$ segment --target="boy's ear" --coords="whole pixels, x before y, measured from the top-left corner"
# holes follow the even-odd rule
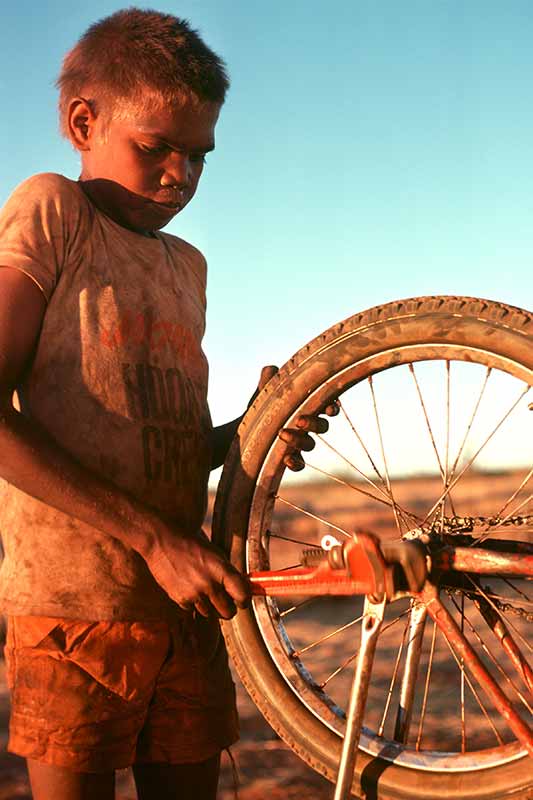
[[[96,114],[88,101],[80,97],[75,97],[69,104],[67,116],[67,124],[69,137],[74,147],[81,151],[90,150],[90,142],[96,121]]]

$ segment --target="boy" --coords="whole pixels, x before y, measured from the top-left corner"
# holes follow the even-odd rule
[[[238,738],[234,691],[217,617],[229,618],[249,602],[249,585],[201,533],[209,470],[223,461],[239,420],[213,430],[206,401],[207,367],[201,348],[205,306],[205,261],[199,252],[184,241],[159,231],[194,197],[206,154],[214,148],[215,125],[229,84],[223,64],[184,20],[155,12],[128,8],[93,25],[65,58],[59,81],[61,126],[81,157],[82,172],[78,183],[50,173],[32,177],[15,191],[0,215],[0,474],[7,482],[0,518],[6,554],[0,574],[0,604],[9,617],[6,656],[12,704],[9,748],[27,759],[34,800],[111,799],[114,795],[114,771],[132,764],[139,798],[215,798],[220,752]],[[326,430],[325,419],[302,419],[299,431],[284,431],[289,468],[302,468],[301,450],[313,447],[308,431]],[[13,390],[18,390],[20,413],[12,404]],[[260,388],[276,369],[264,369]]]

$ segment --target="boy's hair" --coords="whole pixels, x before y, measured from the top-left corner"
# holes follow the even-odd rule
[[[104,113],[109,119],[127,112],[133,106],[144,109],[178,101],[223,103],[229,82],[224,63],[203,41],[186,20],[152,10],[144,10],[132,7],[118,11],[90,26],[77,43],[66,55],[56,84],[60,92],[59,107],[61,131],[68,137],[67,111],[70,101],[79,95],[90,103],[96,113]]]

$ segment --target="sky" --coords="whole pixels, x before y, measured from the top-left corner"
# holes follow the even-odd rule
[[[329,326],[368,307],[404,297],[432,294],[462,294],[486,297],[529,308],[533,307],[533,99],[533,5],[527,0],[338,0],[328,3],[311,0],[178,0],[153,4],[156,8],[187,18],[226,61],[233,83],[217,129],[216,151],[209,155],[197,197],[166,229],[202,249],[209,263],[208,320],[205,348],[211,366],[210,405],[217,425],[241,413],[254,389],[262,364],[283,364],[297,350]],[[110,0],[79,4],[64,0],[3,2],[0,38],[0,204],[19,182],[34,172],[53,171],[77,178],[78,158],[57,131],[55,81],[62,57],[89,24],[123,6]]]

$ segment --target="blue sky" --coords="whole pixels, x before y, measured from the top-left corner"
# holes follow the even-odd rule
[[[406,296],[437,293],[478,295],[533,307],[533,154],[533,47],[533,6],[527,1],[463,0],[354,0],[318,1],[186,0],[153,5],[189,19],[227,62],[233,84],[218,127],[216,152],[209,157],[197,198],[166,230],[184,237],[204,251],[209,261],[208,326],[205,346],[211,365],[211,404],[215,423],[239,414],[254,388],[261,364],[284,362],[301,346],[331,324],[372,305]],[[57,132],[54,82],[63,54],[92,21],[122,7],[121,3],[99,0],[81,7],[65,0],[50,0],[41,4],[23,0],[4,8],[0,44],[0,152],[0,203],[19,182],[33,172],[56,171],[77,178],[77,158]]]

